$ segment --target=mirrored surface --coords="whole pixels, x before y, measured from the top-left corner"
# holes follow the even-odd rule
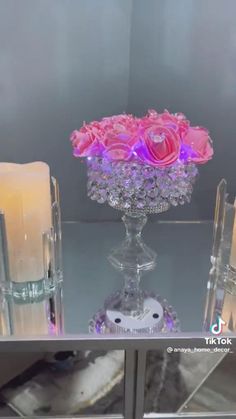
[[[0,417],[24,416],[29,417],[52,417],[103,414],[118,414],[122,415],[124,407],[124,351],[66,351],[54,353],[26,353],[15,356],[2,352],[0,359]]]
[[[231,351],[225,354],[213,352],[203,353],[196,353],[193,349],[191,353],[178,352],[168,353],[168,351],[151,351],[147,352],[146,367],[145,391],[144,408],[145,414],[160,413],[198,414],[202,413],[219,412],[235,412],[236,408],[235,398],[236,394],[235,387],[235,375],[234,373],[236,362],[235,352]]]
[[[47,334],[51,335],[60,334],[60,316],[64,317],[64,334],[85,334],[89,332],[89,322],[96,312],[104,306],[104,302],[114,291],[122,289],[124,280],[122,276],[110,263],[107,257],[112,248],[121,242],[124,237],[124,225],[120,222],[98,222],[90,223],[68,222],[63,224],[63,256],[64,274],[62,307],[60,304],[60,293],[54,294],[46,303],[42,301],[32,304],[14,306],[13,315],[10,321],[15,323],[16,335],[40,335]],[[157,254],[157,265],[153,271],[144,273],[141,279],[141,287],[144,291],[156,293],[168,301],[177,313],[177,317],[180,321],[180,330],[184,332],[200,332],[202,329],[212,242],[212,222],[157,222],[150,220],[144,228],[144,240]],[[50,324],[46,324],[45,313],[47,313],[47,318]],[[5,314],[2,310],[2,319]]]
[[[52,417],[86,415],[122,415],[124,411],[124,351],[64,351],[53,353],[46,353],[42,352],[17,354],[1,353],[0,362],[1,371],[0,380],[0,417],[26,416],[31,417]],[[235,354],[232,350],[228,354],[216,353],[174,353],[168,354],[166,350],[153,350],[147,352],[144,392],[144,417],[160,413],[193,414],[201,414],[213,412],[235,412]]]
[[[193,412],[236,412],[236,379],[235,375],[236,359],[235,353],[228,353],[216,362],[215,368],[211,369],[208,374],[206,373],[207,367],[204,373],[204,364],[206,367],[207,358],[204,354],[195,364],[198,370],[202,371],[202,375],[203,379],[199,382],[198,386],[194,388],[186,402],[181,407],[180,412],[184,412],[188,413]],[[190,384],[191,377],[188,380]]]
[[[187,332],[202,331],[203,318],[212,242],[212,224],[207,222],[185,223],[153,222],[149,221],[144,230],[145,243],[157,252],[157,266],[154,270],[143,275],[141,282],[142,290],[153,291],[166,298],[176,311],[181,324],[181,330]],[[113,247],[120,243],[124,236],[124,228],[121,222],[104,222],[102,223],[64,223],[63,228],[64,272],[64,298],[65,332],[70,333],[87,333],[89,319],[104,305],[104,301],[110,294],[123,286],[123,276],[113,268],[107,259],[108,254]]]

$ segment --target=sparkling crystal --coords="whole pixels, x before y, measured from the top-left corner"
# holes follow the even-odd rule
[[[198,172],[196,166],[193,164],[189,164],[185,167],[187,168],[185,169],[187,174],[189,175],[187,176],[190,176],[194,178],[197,174]]]
[[[126,178],[123,180],[123,186],[124,188],[129,189],[132,185],[132,179]]]
[[[143,185],[143,178],[140,176],[136,176],[133,180],[135,188],[138,189],[142,187]]]
[[[138,194],[137,194],[139,198],[145,198],[146,197],[146,193],[145,189],[139,189]]]
[[[136,173],[139,169],[138,165],[136,163],[132,163],[131,167],[131,171],[134,173]]]
[[[128,209],[132,206],[131,205],[130,201],[126,200],[124,200],[123,205],[123,206],[124,209]]]
[[[107,199],[107,193],[105,189],[100,189],[99,194],[100,195],[98,199],[98,202],[101,203],[105,203]]]
[[[146,165],[143,169],[142,174],[143,172],[143,177],[145,178],[149,178],[150,176],[150,168],[147,166]]]
[[[177,206],[178,205],[178,201],[177,198],[171,195],[169,199],[169,202],[172,204],[170,205]]]
[[[101,204],[106,202],[106,198],[105,198],[101,196],[99,196],[97,200],[97,202]]]
[[[149,202],[149,206],[152,207],[156,207],[156,201],[154,199],[150,199]]]
[[[99,198],[99,194],[95,193],[93,193],[90,195],[90,199],[93,200],[98,200]]]
[[[168,198],[170,194],[169,190],[167,189],[161,189],[161,196],[164,198]]]
[[[145,206],[145,200],[141,199],[138,199],[137,202],[137,208],[139,209],[143,209]]]
[[[88,181],[87,185],[88,195],[91,199],[95,200],[100,203],[108,202],[110,206],[123,210],[139,210],[146,213],[150,212],[154,213],[164,211],[168,209],[170,205],[182,205],[191,200],[192,186],[198,173],[195,165],[191,164],[184,164],[180,162],[176,162],[170,167],[162,169],[142,164],[137,161],[133,162],[114,161],[110,161],[105,158],[97,157],[93,157],[88,162]]]
[[[124,199],[130,199],[133,195],[133,190],[128,190],[130,189],[126,190],[124,190],[126,191],[122,194]]]
[[[110,196],[108,199],[108,203],[113,207],[115,207],[119,205],[119,199],[113,198],[115,197]]]
[[[178,200],[180,205],[184,205],[185,203],[185,197],[184,196],[180,196],[179,199],[180,200]]]
[[[154,178],[148,178],[145,182],[144,186],[147,191],[152,189],[155,185],[155,181]]]
[[[152,198],[156,198],[157,197],[159,193],[157,188],[153,188],[155,189],[150,189],[152,190],[148,191],[148,196]]]

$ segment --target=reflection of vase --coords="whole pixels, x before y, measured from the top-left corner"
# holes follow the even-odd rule
[[[192,187],[197,174],[196,165],[177,162],[170,167],[161,169],[134,161],[130,162],[118,161],[111,161],[105,158],[97,157],[88,157],[88,196],[99,203],[107,203],[114,208],[121,210],[125,213],[122,219],[126,228],[126,236],[122,244],[111,252],[108,259],[114,267],[123,273],[125,280],[124,289],[107,300],[105,315],[109,330],[116,331],[159,331],[164,329],[171,330],[175,329],[175,322],[168,325],[171,315],[166,304],[157,298],[150,297],[140,289],[140,280],[142,272],[154,269],[156,262],[156,253],[143,243],[141,232],[147,221],[146,214],[164,212],[172,206],[182,205],[191,200]]]

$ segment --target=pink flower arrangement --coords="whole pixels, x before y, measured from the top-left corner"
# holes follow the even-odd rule
[[[155,166],[161,168],[168,167],[178,160],[188,163],[192,162],[197,164],[201,164],[205,163],[212,158],[213,154],[212,142],[206,129],[201,127],[192,127],[187,119],[182,113],[172,114],[166,110],[160,114],[153,110],[149,110],[147,114],[142,118],[137,118],[131,115],[123,114],[104,118],[100,121],[94,121],[88,124],[85,124],[78,130],[73,131],[70,138],[72,143],[74,155],[76,157],[102,156],[114,161],[123,160],[125,161],[134,160]]]

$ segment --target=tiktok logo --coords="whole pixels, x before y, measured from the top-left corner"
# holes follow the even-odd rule
[[[227,324],[226,323],[220,316],[218,316],[216,322],[217,323],[213,323],[210,328],[210,332],[215,335],[219,335],[221,334],[223,330],[223,326]]]

